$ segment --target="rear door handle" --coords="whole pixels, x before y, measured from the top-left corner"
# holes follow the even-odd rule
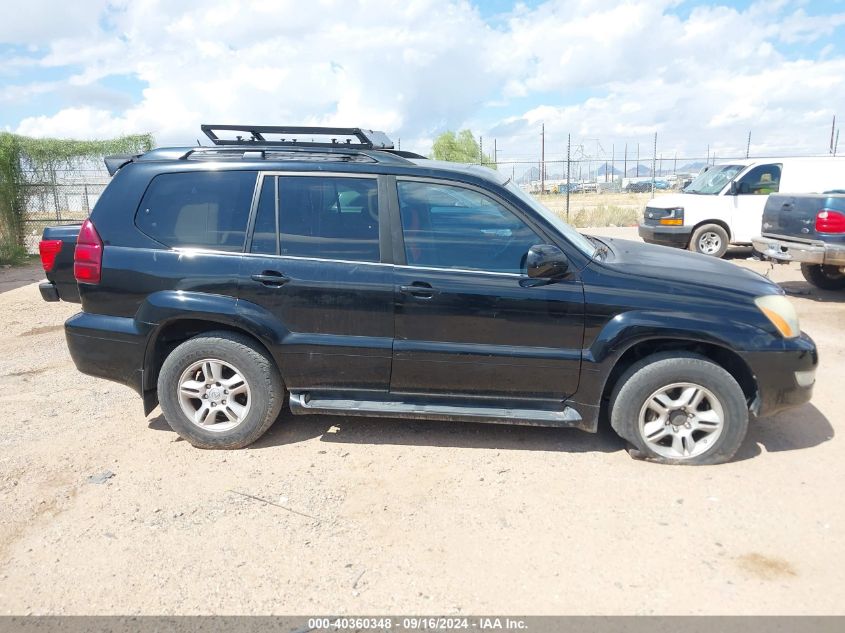
[[[399,287],[401,293],[413,296],[422,299],[430,299],[439,292],[426,282],[414,282],[410,285],[403,285]]]
[[[277,271],[266,270],[261,273],[251,275],[251,279],[257,282],[264,284],[265,286],[278,288],[291,281],[291,279],[282,273]]]

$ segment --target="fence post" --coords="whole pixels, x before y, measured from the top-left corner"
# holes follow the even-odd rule
[[[88,194],[87,184],[83,184],[83,192],[85,207],[88,215],[90,215],[91,210],[90,207],[89,199]]]

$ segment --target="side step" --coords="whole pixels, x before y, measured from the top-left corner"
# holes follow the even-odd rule
[[[565,406],[560,410],[552,410],[472,405],[430,404],[396,401],[357,400],[346,398],[334,398],[323,396],[312,397],[308,392],[292,392],[289,399],[291,411],[295,414],[323,414],[355,416],[478,422],[553,427],[566,427],[585,428],[581,415],[573,408]]]

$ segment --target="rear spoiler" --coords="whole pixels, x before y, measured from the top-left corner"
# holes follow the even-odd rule
[[[104,161],[107,169],[110,176],[114,176],[118,170],[136,158],[141,156],[141,154],[116,154],[104,157]]]

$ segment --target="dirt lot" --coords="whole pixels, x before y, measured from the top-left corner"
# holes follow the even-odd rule
[[[35,285],[41,271],[33,267],[0,271],[0,402],[6,415],[0,442],[0,613],[342,613],[678,614],[705,613],[767,614],[845,613],[845,446],[840,438],[845,422],[845,297],[810,290],[794,267],[777,267],[771,274],[791,293],[805,328],[817,341],[823,360],[812,405],[754,423],[735,462],[719,467],[663,467],[631,460],[611,433],[484,425],[284,416],[254,448],[235,452],[202,452],[179,440],[156,411],[145,420],[139,398],[127,388],[76,373],[65,347],[61,323],[77,309],[75,305],[42,303]],[[769,267],[740,255],[733,262],[763,272]]]

